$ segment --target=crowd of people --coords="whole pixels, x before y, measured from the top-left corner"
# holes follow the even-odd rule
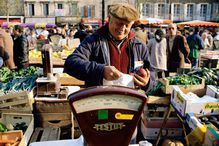
[[[151,66],[150,70],[155,72],[157,74],[155,76],[159,78],[166,76],[168,76],[169,72],[176,72],[176,68],[183,68],[190,64],[193,67],[199,67],[199,55],[201,49],[206,50],[214,50],[218,49],[219,39],[219,30],[210,31],[214,29],[196,28],[196,27],[187,29],[179,30],[176,24],[171,24],[166,28],[152,28],[148,29],[145,25],[131,25],[130,31],[134,32],[134,36],[140,39],[146,46],[148,50],[149,54],[148,58]],[[91,25],[85,25],[83,21],[74,26],[69,27],[68,24],[48,29],[46,28],[37,29],[33,28],[23,28],[17,24],[13,28],[5,29],[0,29],[0,66],[7,66],[11,69],[16,69],[25,68],[29,65],[28,60],[28,51],[30,50],[37,49],[37,40],[47,40],[48,43],[53,43],[60,46],[66,45],[70,48],[73,48],[75,45],[73,40],[77,38],[82,42],[86,37],[91,35],[103,29],[101,27],[96,31],[93,30]],[[105,24],[108,25],[110,21]],[[108,43],[107,45],[112,45]]]
[[[146,92],[150,90],[154,85],[156,79],[168,76],[170,72],[176,72],[178,68],[184,68],[188,65],[194,67],[198,67],[199,61],[200,50],[212,50],[219,49],[215,42],[219,42],[219,30],[213,32],[196,27],[191,29],[187,29],[179,30],[176,24],[169,24],[167,28],[156,28],[152,30],[140,27],[134,24],[139,17],[138,11],[131,5],[124,3],[112,5],[109,10],[108,22],[98,29],[94,31],[90,25],[85,25],[83,21],[75,26],[70,27],[66,25],[49,29],[45,28],[40,30],[32,28],[24,28],[19,25],[15,25],[12,30],[10,29],[6,30],[0,29],[0,66],[7,66],[11,69],[19,69],[29,67],[29,59],[28,54],[29,50],[37,49],[37,40],[48,40],[48,43],[58,43],[55,45],[60,45],[57,37],[61,40],[66,40],[61,45],[66,45],[71,48],[73,47],[72,40],[77,38],[80,40],[80,44],[76,49],[66,60],[64,66],[64,72],[79,79],[85,81],[86,87],[103,85],[103,80],[108,80],[110,81],[119,79],[124,73],[133,76],[134,83],[136,88],[140,88]],[[145,73],[144,76],[136,75],[136,69],[140,66],[144,67]],[[146,63],[150,63],[150,65],[145,66]]]
[[[28,52],[31,50],[35,49],[39,49],[41,48],[37,48],[37,41],[40,40],[45,40],[45,43],[53,43],[61,47],[66,44],[69,48],[72,48],[76,45],[74,45],[72,40],[78,38],[82,42],[84,38],[93,33],[93,30],[91,25],[85,25],[82,20],[80,23],[74,26],[70,27],[67,24],[65,25],[47,29],[48,28],[33,28],[23,27],[20,25],[16,25],[7,29],[4,29],[0,27],[0,67],[5,66],[6,66],[11,69],[18,69],[25,68],[29,66]]]
[[[165,76],[169,76],[169,72],[176,72],[178,68],[186,68],[190,66],[193,67],[199,67],[200,61],[199,63],[200,50],[219,50],[219,29],[214,29],[210,28],[210,29],[205,28],[193,27],[181,29],[177,28],[177,24],[169,24],[167,28],[155,28],[147,30],[147,29],[140,27],[135,28],[136,33],[136,37],[138,37],[145,42],[149,50],[150,57],[150,61],[152,68],[156,73],[156,77],[161,78]],[[142,33],[147,35],[138,35]],[[138,32],[141,31],[141,33]]]

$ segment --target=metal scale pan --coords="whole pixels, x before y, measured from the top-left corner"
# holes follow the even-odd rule
[[[144,94],[140,93],[136,90],[130,88],[113,86],[99,86],[97,87],[91,87],[74,93],[69,95],[69,99],[70,105],[75,116],[77,120],[82,133],[86,141],[88,146],[128,146],[130,142],[132,135],[134,132],[143,111],[144,106],[147,98]]]

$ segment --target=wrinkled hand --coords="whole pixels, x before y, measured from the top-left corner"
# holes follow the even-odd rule
[[[104,79],[109,80],[116,80],[121,76],[121,72],[118,70],[113,66],[105,66],[104,69],[103,75]]]
[[[134,81],[135,85],[139,87],[143,87],[147,85],[149,81],[150,77],[150,71],[147,69],[145,69],[146,73],[147,74],[143,77],[142,77],[135,73],[133,74],[134,76]]]

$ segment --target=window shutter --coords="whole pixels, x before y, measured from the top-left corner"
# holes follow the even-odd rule
[[[88,6],[84,6],[84,17],[88,17]]]
[[[93,4],[92,9],[92,18],[96,17],[95,16],[95,6]]]

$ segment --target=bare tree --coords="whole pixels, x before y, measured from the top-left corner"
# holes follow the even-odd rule
[[[14,15],[23,15],[23,0],[0,0],[0,15],[8,17],[7,18],[7,22],[9,22],[9,16]]]

